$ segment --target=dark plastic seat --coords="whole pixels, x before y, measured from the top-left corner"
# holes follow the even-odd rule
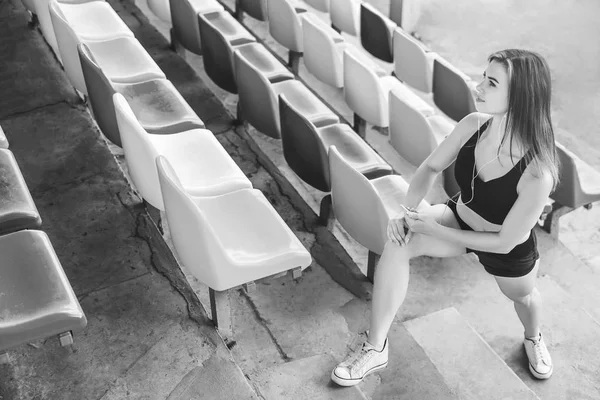
[[[240,19],[242,13],[246,13],[253,18],[262,21],[268,21],[267,0],[236,0],[236,13]]]
[[[370,4],[364,2],[361,4],[360,19],[360,35],[362,47],[375,57],[383,61],[393,63],[393,51],[392,42],[393,32],[396,27],[396,24],[378,11],[375,7]]]
[[[433,100],[437,107],[455,121],[459,121],[467,115],[476,111],[476,108],[473,95],[472,90],[469,86],[467,77],[446,61],[439,57],[434,60],[433,77]]]
[[[316,125],[321,126],[339,122],[339,118],[327,107],[307,88],[301,82],[292,79],[293,75],[279,66],[272,70],[265,67],[278,62],[267,52],[252,46],[245,46],[236,50],[234,54],[235,71],[239,88],[239,102],[243,119],[248,122],[264,134],[277,139],[281,138],[278,100],[278,96],[282,94],[301,112],[303,116]],[[269,72],[263,73],[266,69]]]
[[[9,143],[1,126],[0,127],[0,148],[7,149],[9,148]]]
[[[2,257],[2,268],[0,268],[0,292],[2,296],[2,318],[0,318],[0,353],[20,345],[55,335],[64,334],[61,338],[61,344],[66,345],[71,344],[72,338],[69,332],[85,328],[87,321],[83,312],[48,237],[44,232],[35,230],[25,230],[0,237],[0,253]]]
[[[309,185],[323,192],[331,192],[331,187],[328,154],[329,146],[336,146],[344,158],[357,170],[370,179],[392,174],[392,168],[365,142],[346,124],[336,123],[318,127],[302,115],[302,113],[282,95],[279,102],[283,153],[287,163],[296,174]]]
[[[95,61],[87,45],[79,44],[78,51],[94,117],[103,133],[112,143],[121,146],[121,140],[117,123],[112,97],[115,92],[122,93],[129,103],[140,123],[150,134],[171,134],[198,128],[204,128],[204,124],[187,103],[170,81],[166,79],[153,79],[141,83],[127,84],[112,83]]]
[[[562,216],[582,206],[588,209],[596,202],[600,201],[600,172],[595,170],[569,150],[559,143],[556,143],[557,151],[560,161],[560,180],[556,189],[549,197],[554,200],[550,213],[546,216],[543,227],[556,238],[558,235],[558,219]]]
[[[35,229],[41,227],[41,218],[14,156],[10,150],[4,149],[0,149],[0,234],[13,232],[24,229]],[[0,264],[0,269],[4,269],[4,260]],[[0,252],[0,256],[3,260],[4,255]]]
[[[228,12],[223,11],[203,14],[198,14],[203,52],[203,61],[206,72],[213,82],[223,89],[231,93],[238,94],[238,88],[235,80],[233,64],[233,52],[236,48],[256,41],[254,37]]]
[[[225,8],[215,0],[178,0],[176,1],[170,1],[171,18],[173,27],[172,32],[176,38],[173,38],[186,49],[196,54],[202,54],[202,47],[200,35],[199,21],[197,16],[202,13],[221,11]]]

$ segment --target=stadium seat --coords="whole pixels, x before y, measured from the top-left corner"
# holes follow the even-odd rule
[[[170,2],[171,15],[172,21],[172,45],[181,44],[184,48],[193,53],[200,55],[202,54],[202,48],[198,16],[199,14],[222,11],[224,10],[223,6],[215,0],[179,0]]]
[[[431,153],[447,135],[451,133],[456,124],[451,122],[444,116],[437,115],[426,117],[396,94],[393,90],[389,97],[389,105],[390,119],[389,132],[391,144],[398,154],[413,165],[418,167]]]
[[[236,19],[241,20],[243,13],[250,15],[251,17],[260,21],[268,21],[267,0],[237,0],[235,14],[236,12]]]
[[[155,15],[164,22],[171,24],[170,0],[147,0],[148,7],[152,12]],[[175,0],[180,1],[182,0]]]
[[[396,24],[381,13],[371,4],[364,2],[361,4],[360,19],[360,33],[361,43],[365,50],[366,50],[375,57],[383,61],[391,63],[393,60],[392,34],[396,28]]]
[[[8,149],[9,147],[9,143],[4,132],[4,131],[0,125],[0,149]]]
[[[153,79],[138,83],[132,83],[128,84],[111,82],[97,63],[87,44],[79,44],[78,51],[85,81],[89,94],[89,100],[95,119],[103,133],[112,143],[121,146],[121,140],[117,124],[112,97],[115,91],[125,96],[143,128],[153,134],[170,134],[196,128],[203,128],[204,124],[187,103],[168,79]]]
[[[24,179],[13,153],[7,149],[0,149],[0,234],[10,233],[23,229],[35,229],[41,227],[41,218]]]
[[[434,60],[433,77],[433,98],[434,102],[439,109],[451,118],[458,122],[467,115],[476,111],[476,108],[473,94],[475,83],[467,76],[447,61],[439,57]]]
[[[299,81],[292,79],[292,74],[283,73],[280,68],[274,67],[277,62],[266,50],[258,51],[256,46],[244,46],[235,50],[234,57],[235,71],[239,89],[239,103],[241,114],[240,118],[254,126],[257,130],[268,136],[277,139],[281,138],[278,97],[281,93],[309,120],[317,126],[323,126],[339,122],[339,118],[326,106],[305,86]],[[258,66],[264,71],[271,68],[271,75],[265,75]]]
[[[203,53],[203,60],[205,71],[212,81],[221,88],[231,93],[238,93],[233,67],[233,52],[237,48],[257,41],[232,15],[224,11],[207,13],[198,15],[200,27],[200,31]]]
[[[327,13],[330,11],[330,0],[306,0],[306,3],[317,10],[322,12]]]
[[[556,143],[560,164],[560,178],[559,183],[556,189],[549,197],[554,201],[551,212],[545,217],[543,226],[545,230],[551,234],[554,238],[558,238],[559,228],[558,220],[562,216],[582,206],[587,209],[591,208],[593,203],[600,201],[600,173],[594,169],[558,142]]]
[[[280,44],[284,47],[289,50],[289,64],[295,74],[298,74],[299,64],[299,60],[302,55],[303,51],[302,21],[300,15],[308,10],[300,8],[296,8],[287,0],[267,0],[267,7],[269,19],[269,31],[271,36]]]
[[[86,95],[87,93],[76,46],[81,42],[101,41],[123,37],[135,38],[133,34],[109,4],[103,1],[94,1],[83,3],[69,3],[56,0],[50,0],[49,7],[53,27],[64,68],[68,78],[75,88]],[[102,54],[111,57],[107,62],[111,62],[123,54],[113,55],[109,52]],[[137,47],[133,44],[127,47],[139,55],[139,48],[132,50]]]
[[[431,93],[432,87],[434,60],[438,54],[429,51],[419,42],[398,27],[394,32],[393,36],[394,72],[397,78],[413,88],[425,93]]]
[[[48,237],[44,232],[35,230],[24,230],[0,237],[0,253],[2,257],[2,268],[0,268],[0,292],[2,296],[2,318],[0,318],[0,362],[9,360],[6,351],[21,345],[29,343],[58,334],[62,346],[72,345],[72,332],[86,328],[87,320]]]
[[[158,155],[164,155],[174,166],[185,190],[193,196],[212,196],[252,187],[250,182],[209,130],[203,129],[194,129],[170,135],[156,135],[150,134],[140,125],[124,97],[120,94],[116,93],[113,98],[126,161],[131,179],[143,198],[154,207],[160,210],[164,210],[163,200],[161,195],[156,168],[155,160]]]
[[[389,93],[393,90],[403,99],[426,116],[433,115],[434,109],[396,78],[392,76],[381,76],[377,72],[378,67],[365,55],[359,53],[357,49],[347,48],[344,52],[344,93],[346,102],[355,114],[355,130],[364,138],[365,121],[373,125],[385,128],[389,126]]]
[[[331,175],[332,197],[334,214],[341,225],[357,242],[369,250],[369,266],[367,275],[372,281],[374,274],[374,254],[381,254],[387,241],[387,227],[390,219],[402,212],[401,205],[404,201],[409,185],[400,175],[388,175],[373,180],[369,180],[344,159],[336,147],[332,146],[329,150],[329,160]],[[420,205],[428,205],[425,200]]]
[[[335,31],[342,32],[355,36],[358,36],[360,31],[360,8],[361,0],[330,0],[330,16],[332,27]]]
[[[306,13],[303,17],[303,40],[305,44],[304,51],[304,63],[308,71],[318,79],[323,82],[335,87],[339,88],[343,87],[343,51],[349,44],[345,42],[342,36],[316,16],[314,14]]]
[[[227,290],[264,278],[292,270],[297,273],[311,264],[311,256],[261,192],[255,189],[247,189],[212,197],[193,197],[183,188],[177,173],[165,157],[157,157],[156,162],[162,195],[164,199],[166,217],[175,250],[182,264],[201,282],[209,287],[213,322],[226,337],[232,335],[228,304],[217,304],[227,299]]]
[[[422,0],[390,0],[390,19],[405,31],[410,33],[414,31],[421,14],[421,4]]]

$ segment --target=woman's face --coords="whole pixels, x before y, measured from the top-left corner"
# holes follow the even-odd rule
[[[484,72],[482,81],[477,85],[476,104],[477,110],[481,112],[496,115],[501,115],[506,113],[508,109],[509,76],[505,67],[498,62],[492,61],[488,66]]]

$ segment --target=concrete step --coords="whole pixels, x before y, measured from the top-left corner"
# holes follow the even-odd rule
[[[328,400],[367,400],[358,387],[341,387],[330,381],[330,374],[332,369],[337,363],[333,356],[326,354],[320,354],[277,365],[260,372],[253,380],[263,398],[267,400],[273,400],[286,399],[293,400],[297,399]]]
[[[548,381],[541,381],[534,379],[529,372],[527,360],[522,346],[523,336],[523,329],[510,303],[500,295],[481,297],[473,297],[473,301],[457,307],[463,315],[490,345],[494,350],[539,397],[545,400],[574,399],[600,399],[600,358],[600,344],[597,340],[600,335],[600,325],[589,314],[580,301],[570,295],[556,282],[549,276],[540,276],[537,281],[537,286],[541,294],[543,303],[541,329],[554,363],[554,374]]]
[[[600,259],[592,260],[590,256],[585,257],[587,263],[561,242],[556,242],[547,234],[540,229],[537,229],[538,245],[541,256],[540,274],[547,274],[563,288],[573,296],[581,301],[586,310],[591,314],[596,321],[600,322],[600,279]],[[590,213],[598,214],[597,210],[588,211],[583,209],[575,212],[579,215],[579,223],[585,222],[585,216],[591,217]],[[598,257],[597,243],[598,232],[590,232],[590,237],[596,236],[595,253]],[[574,248],[573,242],[568,246]],[[569,219],[570,215],[563,217]]]
[[[453,392],[458,394],[461,399],[536,399],[537,397],[471,327],[455,308],[448,308],[404,323],[407,329],[424,350],[441,374]]]

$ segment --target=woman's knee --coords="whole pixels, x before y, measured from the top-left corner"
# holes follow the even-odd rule
[[[506,296],[515,303],[527,306],[530,306],[534,302],[538,302],[541,297],[539,291],[534,286],[528,294],[518,293],[507,293],[503,291]]]

